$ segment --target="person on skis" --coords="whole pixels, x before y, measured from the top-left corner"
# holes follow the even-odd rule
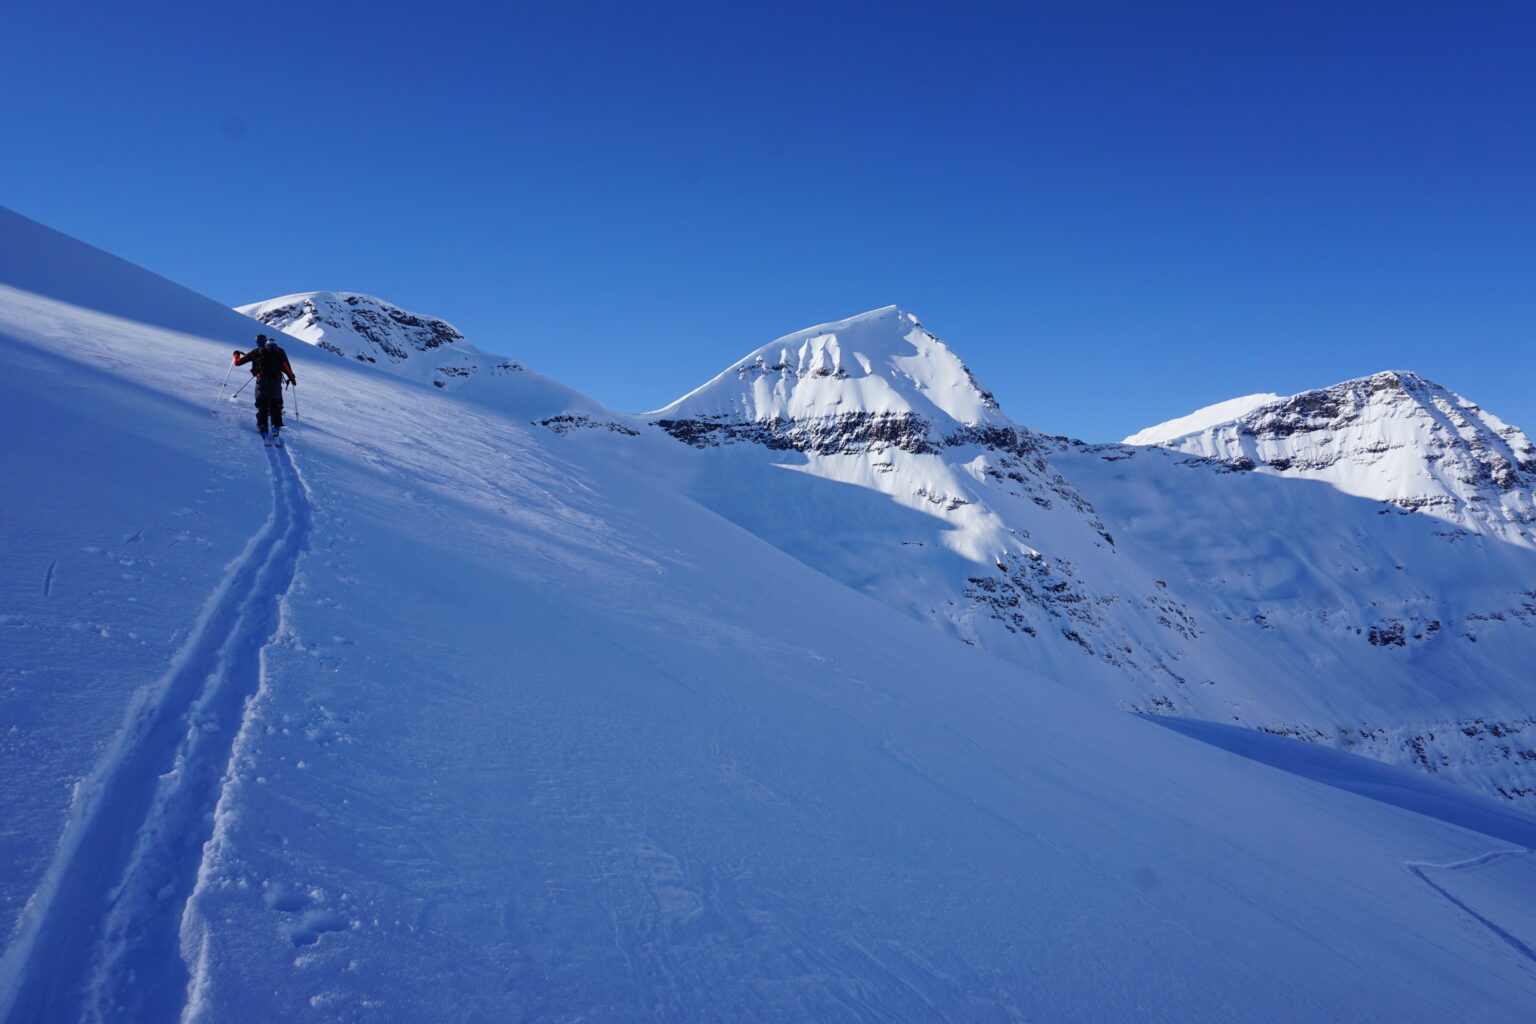
[[[282,385],[285,374],[289,385],[296,385],[296,378],[284,350],[265,335],[259,333],[255,339],[257,347],[247,352],[233,350],[234,366],[250,364],[252,374],[256,379],[255,403],[257,427],[263,438],[273,442],[279,441],[283,424],[283,402]]]

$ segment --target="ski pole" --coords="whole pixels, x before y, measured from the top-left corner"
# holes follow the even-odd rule
[[[221,383],[220,393],[216,405],[222,402],[222,397],[227,385],[228,380],[234,366],[233,361],[226,372],[226,376]]]
[[[288,385],[293,397],[294,403],[294,419],[297,420],[301,419],[299,408],[299,402],[297,396],[296,381],[291,381]]]
[[[232,402],[236,397],[237,399],[242,391],[250,384],[251,380],[257,379],[254,376],[246,381],[241,386],[231,397]]]

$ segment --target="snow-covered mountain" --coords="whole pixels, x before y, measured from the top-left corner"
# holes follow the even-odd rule
[[[675,436],[708,441],[757,440],[759,430],[786,447],[823,454],[893,447],[910,451],[929,451],[950,441],[951,434],[990,429],[1010,430],[1014,428],[966,366],[910,314],[892,306],[788,335],[760,348],[702,387],[655,414]]]
[[[470,344],[460,332],[445,320],[408,311],[376,297],[348,292],[306,292],[237,307],[237,311],[277,331],[332,355],[376,367],[401,378],[455,393],[456,397],[522,415],[558,433],[589,429],[636,436],[640,427],[585,396],[534,372],[515,359],[486,352]]]
[[[1233,468],[1282,474],[1299,479],[1323,481],[1345,493],[1387,502],[1446,521],[1474,533],[1499,537],[1511,543],[1536,548],[1536,447],[1520,429],[1505,423],[1468,400],[1411,372],[1389,371],[1257,405],[1201,424],[1174,422],[1130,438],[1126,443],[1155,443],[1218,460]]]
[[[311,292],[293,294],[240,307],[236,310],[275,329],[337,355],[379,366],[403,377],[429,382],[440,389],[455,386],[481,374],[489,375],[519,373],[524,369],[516,360],[489,355],[470,345],[458,330],[444,320],[411,312],[373,296],[344,292]]]
[[[27,441],[1,447],[0,564],[0,864],[0,1020],[21,1021],[755,1021],[856,1020],[1049,1021],[1518,1020],[1536,997],[1536,820],[1419,774],[1245,730],[1181,720],[1176,730],[1117,712],[1070,674],[1048,678],[928,629],[777,550],[676,490],[683,468],[798,479],[825,510],[875,517],[893,495],[833,479],[801,449],[741,439],[702,450],[660,438],[532,426],[563,390],[500,407],[320,352],[294,352],[306,397],[288,449],[261,448],[244,405],[216,402],[230,349],[249,337],[250,321],[184,289],[0,209],[0,403]],[[1007,430],[959,389],[927,405],[905,398],[934,452],[911,452],[867,433],[825,459],[934,456],[893,469],[1020,492],[1043,532],[1092,546],[1102,518],[1129,573],[1159,550],[1157,531],[1201,527],[1160,513],[1142,533],[1136,522],[1175,485],[1219,506],[1340,512],[1339,537],[1363,528],[1343,509],[1380,504],[1162,449],[1072,448],[1017,428],[1022,441],[948,440],[957,429]],[[1238,552],[1172,545],[1168,559],[1195,580]],[[1416,540],[1427,517],[1392,513],[1379,550]],[[1453,542],[1473,580],[1496,565],[1473,537]],[[996,528],[925,501],[942,531]],[[872,375],[910,354],[860,341]],[[1261,525],[1240,536],[1281,572]],[[1281,594],[1278,574],[1247,584]]]
[[[689,491],[695,498],[816,568],[962,640],[1010,657],[1028,639],[1026,662],[1039,669],[1095,674],[1108,686],[1162,671],[1161,631],[1187,629],[1185,612],[1164,598],[1150,575],[1114,560],[1114,541],[1090,503],[1057,471],[1049,456],[1055,442],[1011,421],[955,354],[908,313],[889,307],[780,338],[738,361],[707,384],[646,418],[704,454]],[[1144,617],[1106,615],[1123,590],[1159,613]],[[1110,580],[1094,572],[1106,558],[1127,574]],[[1107,663],[1078,656],[1085,648],[1107,653]]]
[[[1388,374],[1287,401],[1252,395],[1173,422],[1174,429],[1205,424],[1167,442],[1201,457],[1161,448],[1089,445],[1044,436],[1012,422],[952,351],[901,310],[887,308],[773,341],[648,419],[700,453],[689,494],[800,560],[946,633],[1134,711],[1242,724],[1369,753],[1513,799],[1536,795],[1536,732],[1527,665],[1536,654],[1536,564],[1526,537],[1525,438],[1459,398],[1405,375]],[[1405,512],[1441,507],[1425,494],[1454,495],[1469,530]],[[1262,456],[1270,459],[1268,475],[1248,474]],[[1236,412],[1236,426],[1210,422]]]

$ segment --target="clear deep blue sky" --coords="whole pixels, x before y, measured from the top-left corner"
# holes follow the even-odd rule
[[[774,336],[894,302],[915,313],[967,361],[1018,422],[1101,441],[1238,394],[1297,391],[1388,368],[1414,369],[1536,432],[1532,342],[1536,318],[1536,2],[1332,2],[698,3],[511,2],[503,4],[63,3],[11,0],[0,67],[0,203],[232,305],[319,288],[367,292],[455,323],[480,347],[509,354],[620,410],[657,408]]]

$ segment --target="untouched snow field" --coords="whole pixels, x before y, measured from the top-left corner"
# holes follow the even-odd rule
[[[924,627],[779,551],[678,492],[666,467],[679,447],[655,432],[537,427],[566,391],[530,396],[525,416],[291,343],[302,413],[284,450],[259,445],[247,401],[214,403],[232,347],[247,347],[254,322],[19,217],[0,211],[0,386],[9,432],[0,604],[0,809],[6,943],[0,974],[3,1019],[199,1021],[1491,1021],[1523,1019],[1536,996],[1536,874],[1530,818],[1402,771],[1338,754],[1321,767],[1215,736],[1191,737],[1119,712]]]

